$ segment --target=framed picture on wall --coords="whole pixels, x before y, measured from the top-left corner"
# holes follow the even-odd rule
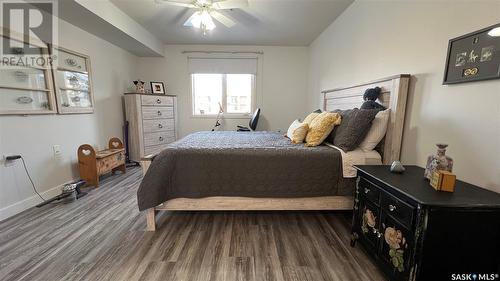
[[[90,58],[89,56],[60,47],[53,47],[57,52],[57,59],[53,65],[54,71],[57,106],[59,114],[93,113],[94,109],[94,100],[92,84]]]
[[[449,40],[443,84],[451,84],[494,79],[500,78],[500,23],[492,26]]]
[[[165,94],[164,82],[150,82],[151,88],[151,92],[154,94]]]

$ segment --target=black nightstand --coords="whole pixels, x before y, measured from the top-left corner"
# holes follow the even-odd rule
[[[406,170],[403,174],[390,173],[388,166],[356,166],[358,173],[358,179],[356,188],[352,232],[352,247],[358,240],[391,280],[452,280],[453,274],[477,274],[476,280],[500,280],[500,206],[500,194],[460,181],[456,182],[455,193],[436,192],[423,177],[424,169],[416,166],[405,166]],[[480,274],[486,274],[489,279],[480,279]]]

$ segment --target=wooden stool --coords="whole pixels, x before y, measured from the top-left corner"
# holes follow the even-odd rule
[[[88,144],[81,145],[78,149],[78,158],[80,177],[87,182],[88,185],[92,185],[96,187],[99,185],[99,176],[109,172],[121,171],[124,173],[126,172],[125,161],[125,150],[122,141],[118,138],[114,137],[109,140],[108,146],[109,148],[105,150],[97,151],[90,145]]]

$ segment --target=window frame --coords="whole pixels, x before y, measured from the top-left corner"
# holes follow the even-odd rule
[[[194,80],[196,74],[218,74],[222,75],[222,97],[221,101],[224,112],[220,116],[221,118],[228,119],[247,119],[252,115],[255,110],[256,98],[257,78],[257,74],[248,73],[246,74],[251,75],[251,86],[250,109],[250,113],[227,113],[227,75],[230,75],[234,73],[190,73],[191,85],[191,118],[213,118],[217,117],[217,114],[197,114],[195,111],[195,102],[196,100],[194,88],[195,78]]]

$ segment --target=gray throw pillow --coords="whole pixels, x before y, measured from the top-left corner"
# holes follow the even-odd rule
[[[336,146],[347,152],[356,149],[363,140],[369,130],[371,126],[372,122],[379,110],[374,109],[370,110],[358,109],[356,108],[351,110],[345,114],[347,118],[345,120],[342,114],[342,121],[335,132],[332,143]]]
[[[347,110],[335,110],[331,112],[335,113],[339,113],[341,116],[341,124],[337,126],[334,127],[334,128],[325,141],[330,143],[333,144],[334,142],[335,136],[340,130],[340,132],[344,130],[349,122],[350,114],[353,109],[349,109]]]

